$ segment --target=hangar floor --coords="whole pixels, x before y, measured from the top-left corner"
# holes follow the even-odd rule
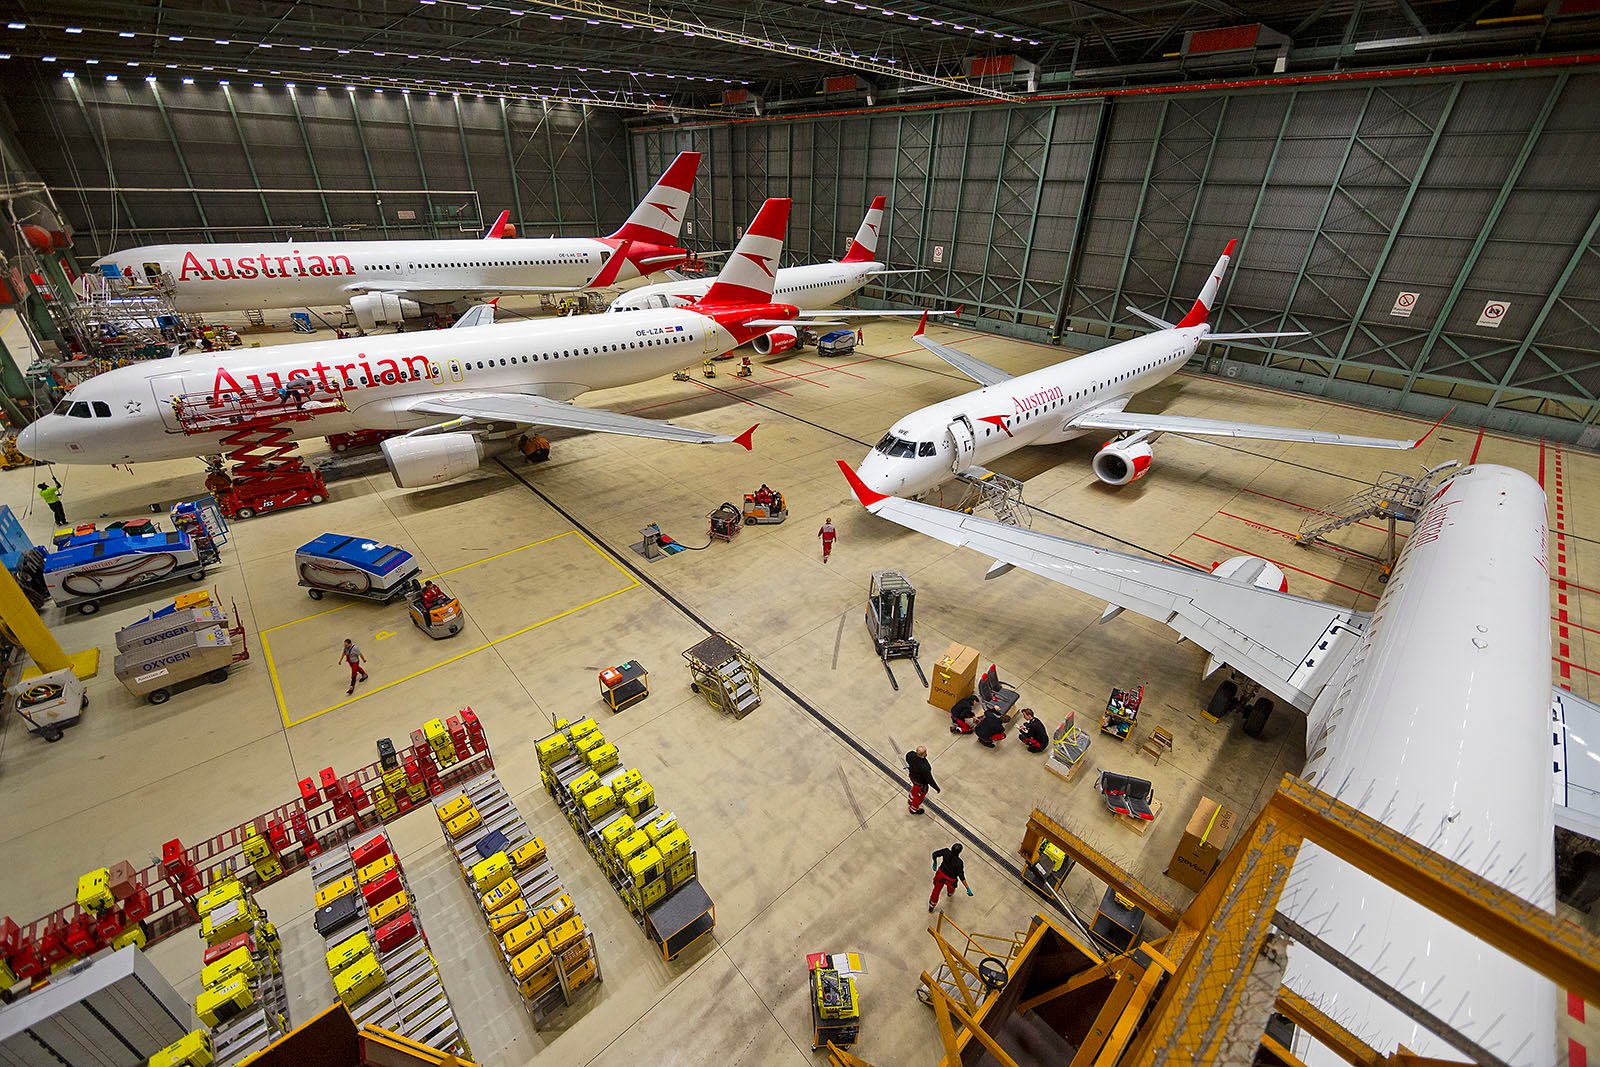
[[[483,719],[504,778],[597,936],[605,983],[545,1030],[532,1027],[497,965],[432,819],[401,819],[395,830],[443,976],[478,1062],[510,1065],[555,1048],[565,1063],[811,1063],[804,966],[808,951],[858,949],[866,957],[860,1054],[874,1063],[934,1063],[940,1054],[933,1022],[912,992],[938,955],[926,931],[927,854],[960,838],[1012,856],[1031,807],[1048,809],[1179,905],[1190,893],[1161,874],[1190,810],[1203,794],[1250,816],[1280,776],[1304,762],[1304,726],[1292,712],[1275,714],[1260,741],[1202,719],[1204,655],[1160,626],[1127,616],[1097,626],[1102,605],[1021,572],[984,583],[987,562],[870,517],[853,503],[833,460],[856,461],[900,413],[968,389],[968,382],[909,342],[909,324],[871,324],[865,349],[832,361],[807,353],[757,363],[752,379],[660,380],[599,394],[589,402],[734,433],[760,421],[754,454],[601,436],[558,439],[551,463],[527,467],[514,454],[453,485],[402,492],[382,472],[337,483],[327,504],[239,523],[213,582],[247,622],[256,659],[222,688],[193,689],[156,708],[133,700],[106,670],[90,684],[91,709],[62,744],[46,746],[11,720],[0,737],[0,914],[33,916],[67,897],[84,868],[124,857],[139,861],[171,836],[198,841],[284,801],[302,776],[372,761],[375,741],[470,704]],[[1295,549],[1289,539],[1309,512],[1351,494],[1384,469],[1475,458],[1539,473],[1552,496],[1551,530],[1569,585],[1552,591],[1552,618],[1565,609],[1556,673],[1586,697],[1600,696],[1600,591],[1600,519],[1578,505],[1600,490],[1600,462],[1556,447],[1444,427],[1414,454],[1166,437],[1150,477],[1119,491],[1095,483],[1087,464],[1098,442],[1086,440],[1016,455],[1000,469],[1027,481],[1035,528],[1205,566],[1244,552],[1281,562],[1294,593],[1369,608],[1380,592],[1374,565],[1346,552]],[[691,834],[718,917],[715,944],[663,965],[538,785],[532,742],[555,717],[599,716],[595,669],[633,657],[653,671],[653,696],[601,725]],[[1064,784],[1011,740],[993,752],[949,733],[905,663],[894,693],[859,622],[870,572],[903,569],[915,584],[925,667],[952,641],[974,646],[1051,726],[1070,708],[1092,724],[1110,687],[1149,684],[1139,729],[1128,744],[1097,735],[1084,773]],[[462,595],[474,629],[443,645],[416,636],[395,607],[313,605],[293,583],[290,551],[324,529],[362,533],[407,547]],[[1418,421],[1186,374],[1135,401],[1139,408],[1404,437],[1427,429]],[[73,520],[131,517],[200,489],[198,462],[57,470]],[[738,723],[718,716],[690,691],[680,656],[711,627],[735,637],[794,698],[769,685],[761,708]],[[333,997],[311,925],[311,888],[301,873],[262,894],[283,932],[294,1018],[303,1021]],[[791,520],[648,565],[626,549],[649,521],[691,546],[705,541],[706,513],[765,481],[788,494]],[[947,906],[967,929],[1004,934],[1024,928],[1038,904],[1014,879],[969,845],[974,895]],[[1143,838],[1118,827],[1092,790],[1097,766],[1152,777],[1165,811]],[[902,790],[839,734],[897,770],[907,748],[927,743],[940,784],[931,819],[907,816]],[[87,616],[49,614],[63,646],[113,648],[112,632],[160,598],[154,591]],[[1019,373],[1055,359],[1059,350],[944,329],[939,338]],[[49,520],[26,469],[0,475],[0,496],[42,541]],[[152,951],[162,970],[190,995],[198,988],[199,945],[184,934]],[[364,645],[373,682],[347,699],[337,649],[346,635]],[[1137,747],[1154,726],[1171,730],[1176,744],[1158,766]],[[822,565],[815,531],[831,515],[841,535],[831,563]],[[1081,874],[1067,886],[1091,912],[1099,890]],[[1380,533],[1357,526],[1344,543],[1371,551]]]

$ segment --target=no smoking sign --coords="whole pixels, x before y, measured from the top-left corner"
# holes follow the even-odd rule
[[[1394,317],[1410,317],[1419,297],[1417,292],[1401,291],[1397,296],[1390,313]]]
[[[1478,327],[1498,328],[1509,309],[1509,305],[1506,301],[1490,300],[1485,305],[1477,322]]]

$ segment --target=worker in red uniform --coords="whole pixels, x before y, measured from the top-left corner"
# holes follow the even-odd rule
[[[908,809],[910,814],[923,814],[922,803],[929,788],[941,791],[933,775],[925,746],[918,746],[915,750],[906,754],[906,760],[911,786],[908,802]]]
[[[822,560],[825,564],[829,561],[829,557],[834,543],[837,538],[837,532],[831,521],[831,516],[828,516],[819,530],[818,536],[821,540],[822,548]]]
[[[368,674],[361,665],[365,660],[364,655],[352,639],[345,638],[341,654],[341,660],[349,665],[351,673],[350,685],[347,691],[347,695],[353,694],[354,688],[358,681],[368,680]]]
[[[446,601],[446,594],[431,581],[427,581],[424,586],[422,592],[422,602],[425,607],[430,609],[438,606]]]
[[[1030,752],[1038,753],[1043,751],[1048,745],[1048,736],[1043,725],[1035,716],[1032,709],[1024,708],[1022,712],[1022,722],[1019,729],[1018,738]]]
[[[933,890],[930,897],[928,911],[933,912],[937,906],[942,892],[948,890],[951,897],[958,882],[966,889],[967,896],[971,897],[973,893],[964,876],[964,862],[960,856],[962,845],[957,842],[945,849],[941,849],[932,853],[934,869]]]

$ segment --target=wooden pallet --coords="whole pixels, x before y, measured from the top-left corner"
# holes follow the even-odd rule
[[[1138,836],[1144,836],[1159,817],[1163,807],[1161,799],[1156,799],[1151,802],[1153,818],[1149,820],[1113,813],[1113,818],[1126,829]]]

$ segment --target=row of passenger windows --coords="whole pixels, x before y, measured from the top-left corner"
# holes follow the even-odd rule
[[[690,342],[696,339],[696,335],[687,332],[615,344],[594,346],[504,359],[481,361],[464,361],[461,366],[467,370],[481,370],[539,361],[619,351],[661,346],[669,344]]]
[[[587,258],[555,260],[551,259],[535,259],[500,261],[477,261],[363,265],[361,269],[369,271],[386,271],[406,269],[423,269],[477,267],[494,267],[544,265],[562,265],[587,266]]]

